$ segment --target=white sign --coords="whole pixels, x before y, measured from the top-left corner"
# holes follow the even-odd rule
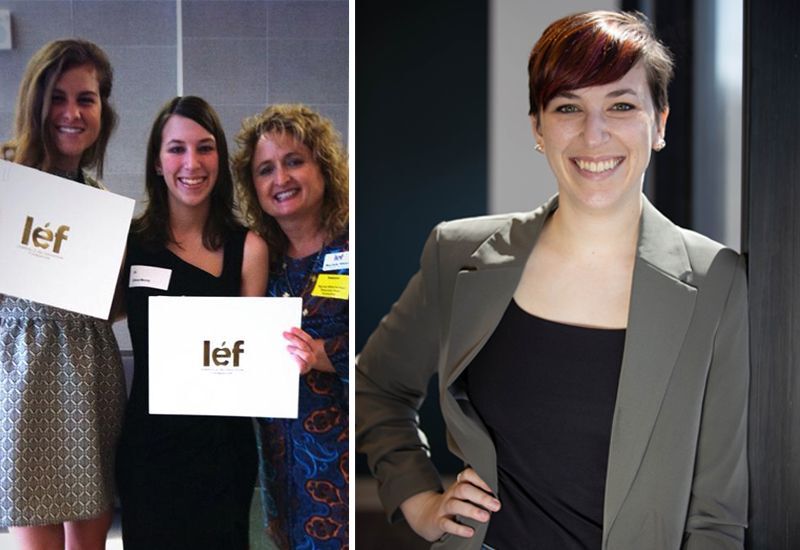
[[[149,413],[154,414],[170,414],[296,418],[298,413],[299,367],[288,351],[283,332],[301,324],[301,298],[231,298],[154,296],[149,298]]]
[[[0,292],[103,319],[108,318],[120,268],[135,202],[131,199],[20,165],[0,160],[0,278]]]

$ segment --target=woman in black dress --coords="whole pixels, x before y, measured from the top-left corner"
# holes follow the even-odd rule
[[[190,96],[174,98],[162,108],[153,126],[148,144],[146,174],[147,209],[131,226],[123,281],[130,281],[131,270],[165,269],[170,272],[167,284],[129,287],[126,293],[128,320],[134,352],[135,372],[117,459],[117,477],[123,512],[123,540],[126,549],[246,549],[248,545],[248,516],[257,471],[254,435],[250,418],[148,415],[148,297],[161,295],[198,296],[263,296],[266,288],[267,245],[261,238],[241,227],[233,215],[233,192],[225,136],[216,113],[203,99]]]

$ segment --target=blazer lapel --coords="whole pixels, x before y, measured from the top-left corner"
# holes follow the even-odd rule
[[[682,238],[676,227],[657,210],[644,198],[637,255],[634,269],[630,310],[611,436],[604,505],[604,544],[630,489],[642,460],[676,361],[684,340],[694,308],[696,289],[687,282],[691,280],[691,268]]]
[[[547,217],[558,205],[555,197],[533,212],[511,218],[477,248],[457,274],[454,286],[445,367],[441,374],[440,387],[440,399],[443,412],[448,419],[448,435],[462,458],[468,458],[471,466],[481,473],[487,483],[497,491],[496,462],[491,440],[485,427],[469,404],[463,384],[458,383],[459,376],[481,349],[494,331],[511,300],[528,257]]]

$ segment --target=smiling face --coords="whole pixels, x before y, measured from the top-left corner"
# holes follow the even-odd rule
[[[276,219],[279,224],[288,221],[320,221],[325,187],[324,179],[319,166],[309,148],[289,134],[283,133],[270,133],[260,137],[255,148],[252,165],[252,176],[260,205],[264,212]]]
[[[541,145],[558,182],[561,205],[567,201],[577,208],[585,208],[595,211],[638,205],[645,171],[649,163],[651,151],[663,136],[668,112],[655,113],[644,67],[638,63],[617,82],[569,91],[553,98],[532,121],[536,142]]]
[[[219,168],[218,150],[214,136],[202,126],[191,119],[178,115],[171,115],[162,129],[162,138],[156,170],[163,177],[168,189],[168,201],[171,210],[177,207],[193,207],[206,204],[217,180]]]
[[[83,153],[95,143],[100,133],[101,117],[101,103],[98,80],[94,66],[88,64],[74,67],[65,71],[57,80],[52,93],[50,108],[47,117],[47,126],[55,148],[53,162],[54,167],[65,172],[74,172],[78,170]]]

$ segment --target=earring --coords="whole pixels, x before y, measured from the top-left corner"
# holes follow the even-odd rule
[[[654,150],[657,152],[661,151],[666,145],[666,140],[665,142],[664,138],[659,138],[659,139],[655,146],[654,145]]]
[[[544,152],[544,150],[543,146],[539,143],[537,142],[534,148],[537,152],[542,153]]]

